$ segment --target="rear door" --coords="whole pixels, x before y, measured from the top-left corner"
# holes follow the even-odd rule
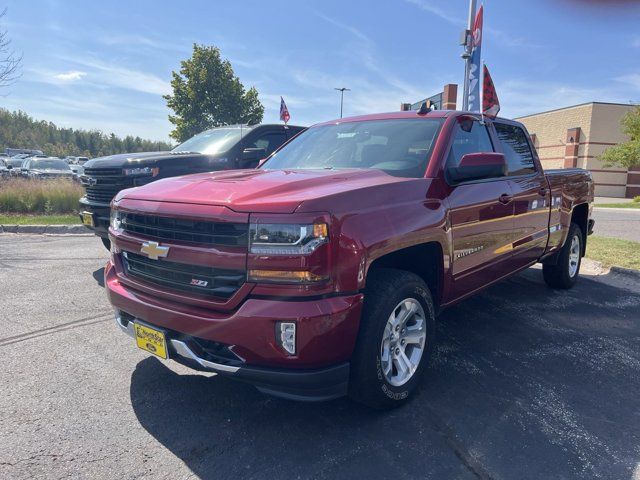
[[[510,249],[505,247],[512,242],[513,220],[514,211],[508,177],[499,177],[466,182],[452,186],[448,197],[451,234],[453,249],[452,268],[454,284],[454,297],[461,297],[509,273]],[[464,154],[493,152],[494,148],[487,127],[478,120],[469,121],[470,117],[459,117],[467,120],[458,121],[453,133],[452,143],[447,160],[446,168],[457,166]]]
[[[514,210],[514,239],[512,245],[512,251],[514,267],[518,268],[537,261],[544,252],[547,242],[550,205],[550,193],[547,180],[534,156],[528,136],[520,125],[513,123],[496,121],[494,125],[498,140],[499,147],[505,156],[508,166],[509,185],[513,196]]]

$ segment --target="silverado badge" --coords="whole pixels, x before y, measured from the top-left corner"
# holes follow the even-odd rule
[[[163,258],[168,255],[169,247],[164,246],[160,246],[157,242],[149,241],[143,243],[140,251],[148,256],[149,259],[157,260],[161,257]]]

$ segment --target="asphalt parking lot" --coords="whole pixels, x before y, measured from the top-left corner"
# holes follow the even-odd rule
[[[590,478],[639,479],[640,470],[640,282],[620,274],[582,278],[576,288],[565,293],[546,289],[539,270],[531,269],[445,312],[439,319],[439,347],[418,394],[406,407],[390,412],[373,412],[344,399],[321,404],[293,403],[264,396],[248,385],[192,372],[176,364],[159,361],[136,349],[131,340],[115,327],[102,285],[102,269],[108,254],[97,239],[90,236],[36,236],[0,234],[0,350],[2,354],[0,409],[0,478],[244,478],[384,478],[579,479]]]

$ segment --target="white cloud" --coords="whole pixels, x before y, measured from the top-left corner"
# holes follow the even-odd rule
[[[117,64],[105,62],[94,58],[74,57],[63,57],[62,60],[79,65],[88,70],[91,75],[92,82],[96,85],[104,85],[112,87],[116,87],[157,95],[164,95],[171,92],[170,84],[157,76],[150,73],[140,71]]]
[[[67,82],[71,82],[80,80],[88,74],[82,71],[73,70],[71,71],[65,72],[53,75],[53,77],[59,80]]]
[[[442,19],[454,25],[459,26],[464,28],[467,22],[464,18],[456,16],[448,12],[437,6],[433,5],[433,3],[427,0],[406,0],[407,2],[416,6],[423,10],[433,14]]]
[[[632,73],[617,77],[615,80],[629,85],[637,90],[640,90],[640,73]]]
[[[514,79],[501,82],[496,82],[496,89],[502,108],[500,115],[511,118],[522,116],[583,103],[598,101],[621,103],[628,102],[608,86],[600,87],[588,87],[577,84],[565,84],[557,83]]]

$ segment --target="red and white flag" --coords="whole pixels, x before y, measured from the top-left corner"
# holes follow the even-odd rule
[[[491,118],[495,118],[500,110],[500,105],[493,82],[486,65],[484,65],[483,72],[483,80],[482,103],[482,110],[483,114]]]
[[[290,114],[287,107],[285,102],[282,96],[281,95],[280,114],[280,120],[284,121],[285,124],[287,124],[290,118]]]

